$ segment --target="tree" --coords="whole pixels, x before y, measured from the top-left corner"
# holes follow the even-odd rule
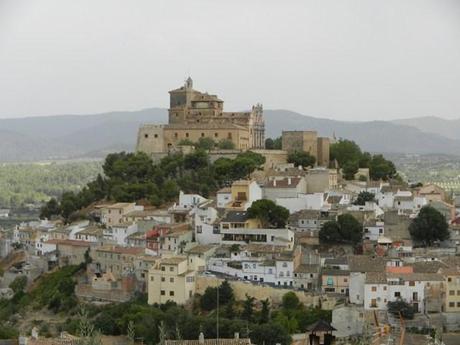
[[[294,317],[293,312],[289,310],[287,313],[278,313],[275,318],[274,321],[285,329],[286,329],[289,334],[292,334],[297,332],[299,328],[297,319]]]
[[[200,301],[200,305],[203,310],[209,311],[215,309],[217,305],[217,288],[213,287],[207,287],[204,293],[201,297]]]
[[[220,286],[219,289],[219,303],[224,304],[230,303],[234,301],[234,296],[233,289],[227,280],[224,280]]]
[[[277,205],[272,201],[267,199],[263,199],[254,201],[247,211],[248,218],[256,218],[260,220],[265,226],[269,226],[277,228],[285,228],[286,224],[289,217],[289,210],[281,206]]]
[[[290,153],[289,152],[287,159],[288,163],[293,163],[295,167],[301,166],[303,167],[314,166],[315,162],[316,162],[316,158],[308,153],[309,152],[299,151],[295,151]]]
[[[419,213],[409,226],[409,231],[413,240],[420,242],[424,246],[431,246],[436,241],[442,241],[447,240],[450,236],[446,219],[440,212],[431,206],[425,206],[420,209]]]
[[[158,345],[165,345],[166,340],[167,336],[167,333],[165,324],[163,320],[162,320],[159,325],[158,327],[159,341]]]
[[[278,137],[274,139],[270,138],[267,138],[265,141],[265,149],[270,150],[281,150],[282,148],[282,138],[280,137]]]
[[[286,328],[283,327],[277,323],[273,322],[257,325],[251,330],[251,343],[255,344],[276,345],[276,344],[287,345],[291,344],[291,338],[288,333]]]
[[[321,243],[329,243],[327,244],[339,243],[343,240],[340,233],[340,229],[338,224],[337,221],[326,221],[322,226],[319,232],[319,239]]]
[[[299,307],[300,302],[299,299],[295,293],[291,291],[292,292],[288,292],[282,296],[282,305],[284,309],[289,310],[293,310]]]
[[[209,163],[209,158],[207,154],[204,150],[196,150],[196,151],[192,153],[185,156],[184,159],[184,168],[190,170],[198,170],[198,169],[207,167]]]
[[[392,162],[384,158],[380,153],[379,155],[374,155],[370,161],[369,166],[369,172],[371,180],[387,180],[395,177],[397,173],[395,166]]]
[[[362,225],[355,217],[350,214],[343,214],[338,216],[338,220],[337,220],[339,227],[341,236],[344,242],[349,243],[356,244],[362,240],[363,229]]]
[[[268,298],[265,298],[267,299],[261,301],[262,306],[260,314],[260,318],[259,323],[263,324],[269,322],[270,318],[270,302]]]
[[[131,344],[134,344],[135,342],[135,326],[133,321],[131,319],[128,323],[127,330],[127,335],[129,339]]]
[[[345,163],[356,162],[356,166],[358,169],[358,163],[362,157],[362,153],[360,148],[354,141],[341,139],[336,143],[330,145],[330,161],[336,160],[343,169]]]
[[[359,166],[357,161],[348,161],[343,164],[342,169],[343,177],[347,180],[353,180],[355,175],[358,171],[359,170]]]
[[[12,289],[14,293],[23,292],[25,289],[27,285],[27,277],[25,276],[18,276],[9,284],[9,288],[11,288]]]
[[[178,146],[195,146],[195,143],[193,142],[189,139],[183,139],[178,142]]]
[[[101,345],[102,343],[98,332],[96,332],[93,324],[89,320],[88,313],[83,307],[79,313],[79,324],[78,329],[80,338],[77,344],[84,345]]]
[[[244,302],[243,303],[243,310],[242,315],[241,315],[243,319],[248,321],[252,321],[254,310],[254,308],[255,298],[246,294],[246,298]]]
[[[218,148],[224,150],[231,150],[235,149],[235,145],[231,140],[227,139],[221,139],[217,144]]]
[[[365,205],[365,203],[371,201],[375,201],[375,195],[372,193],[365,191],[363,191],[359,193],[356,200],[355,199],[354,205]]]
[[[216,144],[212,138],[206,137],[201,137],[198,141],[196,145],[196,147],[197,149],[208,150],[208,151],[214,149],[214,148],[216,145]]]
[[[274,143],[273,139],[269,138],[268,138],[266,139],[265,140],[265,149],[269,150],[273,150],[274,148]]]
[[[319,238],[322,243],[331,244],[346,243],[355,244],[361,241],[363,229],[362,228],[362,224],[357,221],[352,215],[348,214],[343,214],[338,217],[337,221],[329,221],[324,223],[319,233]]]
[[[233,319],[235,316],[234,304],[232,303],[227,303],[227,305],[225,307],[224,313],[225,317],[229,319]]]
[[[60,213],[60,209],[58,201],[55,198],[51,198],[41,209],[40,214],[40,218],[43,219],[49,219],[53,216],[61,214]]]
[[[388,307],[388,311],[398,317],[399,317],[400,313],[401,315],[404,319],[413,319],[414,315],[414,309],[411,305],[406,302],[402,300],[396,300],[398,301],[388,302],[387,307]]]

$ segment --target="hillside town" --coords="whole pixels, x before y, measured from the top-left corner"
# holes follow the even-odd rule
[[[248,174],[224,181],[220,188],[205,195],[180,190],[155,205],[141,200],[128,202],[107,198],[90,203],[84,210],[86,217],[72,220],[67,217],[44,217],[40,220],[22,223],[0,232],[0,256],[1,260],[0,297],[7,301],[17,296],[13,283],[25,276],[26,288],[31,288],[44,276],[70,266],[85,267],[76,278],[74,292],[79,301],[90,304],[128,303],[140,295],[146,295],[148,305],[156,306],[171,303],[189,308],[197,295],[204,296],[213,288],[230,284],[236,302],[248,299],[267,301],[273,306],[283,305],[287,293],[305,306],[331,312],[331,320],[319,319],[300,334],[292,334],[293,343],[306,344],[381,344],[443,344],[438,334],[460,332],[460,212],[449,194],[434,184],[412,186],[393,176],[383,175],[379,179],[374,167],[351,169],[332,155],[332,147],[339,142],[334,138],[319,138],[314,130],[284,131],[277,149],[265,148],[262,105],[254,106],[250,113],[223,113],[223,101],[216,96],[194,90],[190,77],[183,87],[172,91],[168,125],[145,125],[139,130],[138,151],[157,161],[173,154],[185,154],[199,150],[193,144],[207,138],[222,144],[208,150],[210,160],[233,159],[241,152],[250,151],[263,158],[263,163]],[[28,344],[44,344],[44,336],[35,328],[22,331],[18,341]],[[164,344],[183,344],[186,340],[165,338]],[[306,154],[308,165],[300,164],[299,153]],[[210,341],[201,333],[196,345]],[[235,335],[241,342],[250,343],[250,339]]]

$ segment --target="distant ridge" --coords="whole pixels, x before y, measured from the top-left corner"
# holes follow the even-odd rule
[[[134,149],[138,127],[144,123],[167,123],[167,110],[160,108],[149,108],[137,111],[119,111],[90,115],[63,115],[9,119],[0,119],[0,161],[29,161],[51,159],[62,159],[104,157],[109,152]],[[460,154],[460,120],[447,120],[451,131],[456,133],[458,137],[450,137],[439,133],[443,127],[438,128],[433,126],[423,127],[423,121],[416,121],[411,125],[411,120],[358,122],[338,121],[307,116],[287,110],[265,110],[266,137],[278,137],[282,130],[317,130],[321,135],[341,137],[355,140],[363,149],[374,152],[391,153],[408,153],[425,154],[429,153]]]
[[[406,125],[414,127],[424,132],[429,132],[433,133],[452,139],[460,140],[460,119],[444,119],[439,117],[433,116],[428,116],[424,117],[420,117],[407,119],[401,119],[392,121],[393,123],[398,124]]]

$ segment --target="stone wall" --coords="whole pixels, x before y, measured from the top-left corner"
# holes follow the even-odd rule
[[[328,310],[332,310],[336,304],[337,300],[334,296],[318,295],[290,289],[277,288],[267,285],[258,285],[241,281],[235,281],[231,280],[229,282],[233,289],[236,300],[243,300],[246,298],[246,294],[254,297],[258,300],[263,300],[267,298],[271,301],[272,304],[277,305],[281,304],[283,295],[289,292],[294,292],[302,303],[307,306],[318,307]],[[196,281],[196,293],[203,294],[207,287],[215,287],[220,285],[223,281],[223,279],[212,277],[205,277],[199,276]]]
[[[274,150],[258,149],[254,149],[253,152],[263,155],[265,157],[265,161],[264,168],[266,170],[275,168],[278,165],[287,163],[287,160],[288,152],[283,150]]]
[[[163,126],[159,125],[144,125],[140,127],[138,134],[136,150],[143,152],[149,155],[157,153],[165,152],[164,141],[164,133]]]
[[[317,165],[321,166],[328,167],[329,163],[330,147],[330,142],[329,138],[325,137],[318,137],[316,131],[282,131],[282,149],[289,152],[296,151],[303,151],[308,153],[316,158]]]

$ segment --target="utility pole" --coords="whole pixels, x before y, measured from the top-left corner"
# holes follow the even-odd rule
[[[217,292],[217,306],[216,310],[217,314],[216,317],[216,329],[217,341],[219,338],[219,285],[216,290]]]

